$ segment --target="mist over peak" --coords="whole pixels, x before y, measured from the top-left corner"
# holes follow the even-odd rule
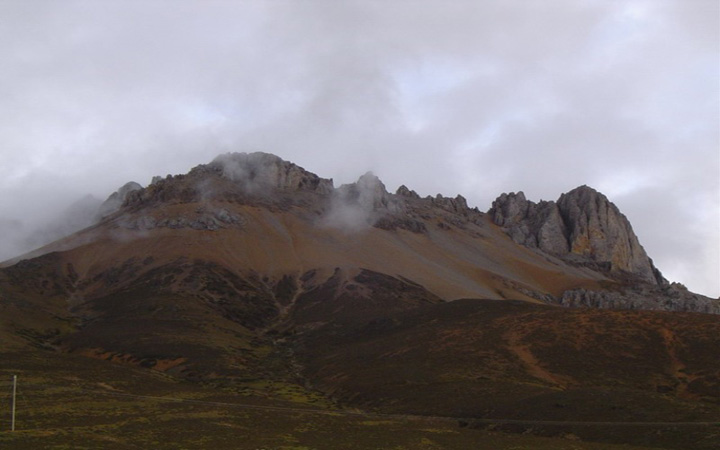
[[[100,206],[96,215],[96,220],[100,220],[105,217],[114,213],[119,210],[126,200],[130,193],[140,190],[143,188],[138,182],[130,181],[122,186],[108,197]]]
[[[225,177],[239,184],[246,192],[251,194],[270,189],[299,190],[305,190],[314,191],[325,195],[333,190],[333,184],[332,179],[322,179],[291,162],[285,161],[276,155],[262,152],[252,153],[226,153],[215,158],[207,167],[213,170],[217,170]]]

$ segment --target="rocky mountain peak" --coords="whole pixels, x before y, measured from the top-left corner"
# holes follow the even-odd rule
[[[428,197],[431,203],[453,213],[464,214],[470,209],[467,204],[467,200],[463,196],[458,194],[455,198],[445,197],[438,193],[435,197]]]
[[[229,153],[218,156],[207,166],[211,169],[220,172],[222,176],[239,184],[249,193],[268,189],[301,190],[312,191],[323,194],[329,194],[333,189],[333,183],[331,179],[323,179],[295,164],[284,160],[275,155],[261,152],[253,153]]]
[[[515,193],[502,193],[493,203],[490,213],[494,223],[503,227],[510,228],[514,225],[518,225],[527,218],[528,210],[530,204],[522,191]]]
[[[645,280],[663,284],[664,280],[652,263],[632,229],[630,222],[606,196],[587,186],[582,186],[560,196],[558,203],[558,208],[569,230],[568,241],[571,253],[590,258],[597,261],[609,262],[612,269],[636,274]]]
[[[371,211],[383,209],[388,206],[390,196],[381,180],[371,172],[367,172],[359,178],[357,182],[343,185],[337,189],[337,194],[340,199],[349,204],[358,204],[363,210]]]
[[[603,198],[607,200],[606,196],[593,188],[587,185],[581,185],[564,194],[561,194],[561,198],[565,196],[576,197],[594,198],[597,197]]]
[[[387,206],[388,202],[388,193],[385,186],[379,178],[371,172],[367,172],[359,178],[355,185],[358,193],[358,200],[361,205],[372,205],[372,209],[376,209]]]
[[[100,206],[97,213],[97,220],[112,214],[120,209],[123,204],[131,193],[143,189],[143,187],[137,182],[132,181],[123,185],[115,192],[110,195]]]
[[[332,179],[321,178],[299,166],[268,153],[258,152],[254,153],[229,153],[218,156],[211,163],[197,166],[184,175],[169,175],[165,178],[153,177],[151,184],[145,188],[133,182],[131,188],[124,188],[109,199],[109,206],[105,208],[102,217],[106,217],[122,207],[127,207],[135,210],[162,204],[204,202],[214,200],[242,204],[273,205],[281,207],[307,200],[308,196],[327,196],[334,191]]]
[[[527,200],[522,192],[503,194],[495,200],[489,213],[494,223],[502,227],[518,243],[579,263],[590,262],[609,272],[631,274],[646,282],[653,284],[663,284],[667,283],[645,252],[626,217],[603,194],[588,186],[581,186],[561,195],[557,202],[544,202],[536,203]]]
[[[421,197],[414,190],[410,190],[407,186],[403,185],[401,185],[396,191],[396,195],[409,198],[418,199]]]

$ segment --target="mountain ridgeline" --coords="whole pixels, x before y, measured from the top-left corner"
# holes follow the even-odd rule
[[[459,233],[480,235],[496,224],[516,243],[541,255],[551,264],[564,264],[606,281],[600,285],[586,286],[582,283],[562,291],[544,288],[508,277],[502,269],[495,273],[510,285],[520,281],[517,299],[534,299],[566,306],[585,306],[605,308],[648,309],[720,313],[718,301],[688,291],[680,284],[668,282],[645,252],[626,217],[602,194],[587,186],[582,186],[560,196],[557,202],[549,201],[534,202],[527,200],[522,192],[499,195],[487,214],[469,207],[464,197],[447,198],[440,195],[423,198],[403,185],[393,194],[389,193],[382,182],[371,173],[364,174],[357,182],[335,188],[331,179],[324,179],[292,163],[266,153],[221,155],[209,164],[198,166],[185,175],[157,177],[145,188],[134,182],[128,183],[115,193],[101,206],[99,216],[122,228],[141,230],[157,228],[190,228],[199,230],[242,229],[245,218],[225,207],[208,207],[212,205],[246,205],[308,216],[313,214],[312,223],[319,229],[363,233],[369,228],[433,235],[446,231],[450,240]],[[158,214],[158,210],[179,204],[209,205],[173,217]],[[511,298],[491,287],[483,292],[485,298]],[[453,300],[451,293],[434,292],[446,300]],[[421,276],[413,281],[423,285]]]

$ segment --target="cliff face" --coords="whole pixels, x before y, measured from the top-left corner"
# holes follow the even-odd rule
[[[614,274],[629,274],[647,283],[662,285],[667,283],[645,252],[626,217],[602,194],[587,186],[582,186],[560,196],[557,201],[535,203],[527,200],[522,192],[502,195],[495,200],[489,213],[494,223],[504,228],[515,242],[578,263],[591,263]]]
[[[526,199],[523,192],[503,194],[494,201],[489,213],[494,223],[502,227],[511,237],[517,243],[533,248],[538,248],[544,252],[559,256],[568,254],[570,250],[567,237],[568,232],[557,205],[553,202],[541,202],[537,204]]]

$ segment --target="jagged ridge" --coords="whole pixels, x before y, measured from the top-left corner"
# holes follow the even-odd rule
[[[391,195],[379,178],[369,172],[360,177],[357,182],[335,188],[332,179],[324,179],[292,163],[267,153],[227,153],[216,158],[211,163],[195,167],[188,174],[155,178],[146,188],[131,182],[112,195],[101,208],[100,217],[118,227],[133,230],[147,230],[162,228],[214,231],[224,229],[244,230],[250,218],[231,204],[260,207],[273,211],[291,211],[304,217],[319,226],[355,232],[372,227],[388,231],[406,230],[417,235],[457,229],[476,237],[482,236],[475,227],[487,227],[487,216],[475,208],[469,208],[464,197],[447,198],[439,194],[422,198],[404,185]],[[647,284],[656,287],[667,287],[668,283],[645,252],[626,217],[602,194],[587,186],[582,186],[560,196],[557,201],[529,202],[522,192],[500,195],[487,213],[493,223],[500,226],[515,242],[553,256],[577,267],[587,268],[611,278],[616,284],[607,285],[605,289],[582,287],[554,293],[509,278],[502,283],[525,297],[570,306],[614,307],[709,312],[718,311],[717,302],[688,292],[678,285],[670,289],[638,288],[632,293],[623,287]],[[180,213],[169,213],[171,205],[199,204],[194,210],[182,209]]]

